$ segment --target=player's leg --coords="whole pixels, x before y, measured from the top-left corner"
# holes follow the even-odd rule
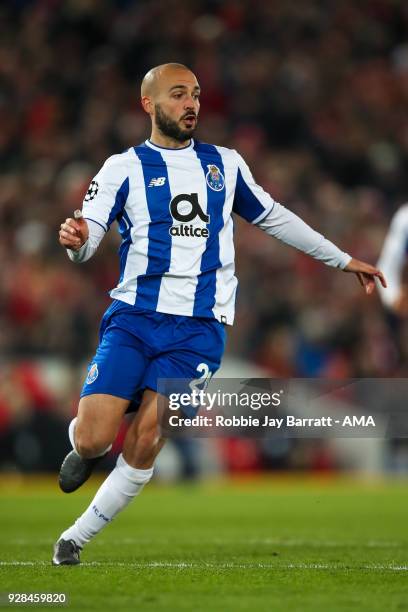
[[[164,443],[158,432],[158,393],[147,390],[144,394],[139,413],[129,431],[124,446],[124,454],[119,455],[116,467],[104,482],[87,510],[70,529],[66,530],[57,544],[66,543],[69,548],[66,558],[61,563],[79,563],[79,549],[93,537],[125,507],[142,489],[152,476],[154,460]],[[150,361],[145,371],[141,388],[157,389],[158,379],[163,378],[189,380],[194,379],[196,383],[205,383],[210,375],[218,369],[225,344],[225,332],[220,323],[196,320],[186,317],[165,315],[155,313],[150,315],[149,319],[155,318],[154,324],[160,324],[160,337],[155,332],[152,337],[144,340],[156,346],[157,354]],[[149,329],[150,320],[140,327],[140,330]],[[61,557],[56,553],[53,560],[58,562]],[[153,324],[153,332],[157,328]]]
[[[129,466],[139,470],[147,470],[151,469],[157,456],[165,443],[165,439],[160,434],[158,419],[159,410],[158,403],[160,397],[158,393],[149,389],[145,389],[143,396],[143,400],[139,410],[128,430],[125,439],[122,453],[124,459]],[[163,396],[161,400],[166,401]]]
[[[73,492],[83,484],[90,475],[96,464],[108,451],[117,433],[123,415],[140,386],[148,361],[141,341],[132,331],[127,315],[118,310],[112,313],[114,303],[102,320],[99,345],[90,366],[81,394],[78,416],[69,424],[69,435],[73,450],[66,457],[61,467],[59,481],[61,489],[66,493]]]
[[[150,359],[151,338],[145,340],[142,332],[150,332],[149,321],[128,305],[118,302],[109,309],[103,319],[100,332],[100,343],[90,367],[81,395],[82,399],[94,396],[93,400],[82,402],[77,421],[72,422],[69,429],[70,438],[74,448],[78,445],[78,451],[72,451],[71,457],[75,458],[76,464],[71,472],[77,471],[75,488],[88,477],[90,472],[83,467],[84,462],[92,465],[95,460],[95,454],[103,453],[106,449],[105,445],[111,443],[110,435],[116,428],[130,401],[139,404],[140,398],[141,382]],[[77,528],[73,525],[62,534],[55,547],[53,564],[72,564],[79,563],[80,535],[76,541]],[[125,481],[127,477],[126,467],[120,459],[117,466],[99,492],[106,491],[110,482],[117,480],[118,476],[124,474]],[[84,513],[87,517],[98,512],[97,507],[93,503],[88,511]],[[116,398],[113,402],[105,402],[102,397]],[[101,512],[99,519],[106,522],[106,516]],[[116,502],[113,494],[114,512]],[[102,414],[98,413],[102,403]],[[97,427],[94,433],[94,423]]]
[[[109,451],[118,432],[122,418],[128,407],[129,400],[106,394],[93,394],[81,398],[79,403],[78,414],[71,423],[69,429],[69,435],[73,450],[66,457],[60,469],[59,482],[61,489],[65,492],[73,492],[83,484],[90,476],[95,466]]]
[[[153,464],[165,441],[160,435],[158,429],[158,394],[147,389],[143,396],[142,403],[136,416],[126,435],[123,452],[118,458],[116,466],[101,486],[88,508],[76,521],[74,525],[62,533],[57,543],[53,561],[54,564],[73,564],[79,562],[79,550],[107,525],[122,510],[138,495],[151,478],[153,473]]]

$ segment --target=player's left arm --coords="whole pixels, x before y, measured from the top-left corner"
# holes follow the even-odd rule
[[[375,285],[375,278],[378,278],[383,287],[386,287],[386,282],[382,273],[379,269],[365,262],[356,259],[341,250],[319,233],[314,230],[295,214],[277,202],[256,183],[248,167],[242,158],[238,154],[238,169],[233,211],[241,216],[267,233],[315,258],[330,266],[339,268],[346,272],[354,272],[368,295],[373,292]]]

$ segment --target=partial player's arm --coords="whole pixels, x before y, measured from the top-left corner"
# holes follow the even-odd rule
[[[262,220],[255,224],[267,233],[315,258],[330,266],[339,268],[346,272],[351,272],[355,273],[360,283],[365,290],[367,294],[371,294],[375,287],[375,278],[378,278],[382,286],[387,287],[382,271],[367,263],[353,258],[313,229],[293,213],[275,201],[273,208]]]
[[[388,281],[388,286],[387,291],[380,289],[380,296],[385,306],[400,316],[408,316],[408,288],[407,284],[403,282],[403,272],[407,257],[408,231],[408,203],[399,209],[394,216],[391,222],[390,227],[383,246],[378,265],[383,269]]]
[[[115,155],[108,159],[100,171],[92,181],[83,202],[82,211],[75,211],[76,216],[66,219],[61,225],[59,235],[59,243],[67,249],[67,253],[71,260],[78,263],[86,261],[94,254],[105,234],[109,229],[112,222],[120,216],[126,203],[129,191],[129,180],[127,173],[126,161],[122,155]]]
[[[98,247],[100,242],[105,234],[105,230],[99,225],[90,220],[86,221],[79,209],[74,212],[74,218],[68,218],[60,225],[59,240],[60,244],[66,248],[69,258],[76,263],[87,261],[94,253]]]
[[[260,186],[256,184],[248,167],[239,155],[239,160],[237,184],[236,189],[233,210],[235,212],[270,235],[298,249],[330,266],[339,268],[347,272],[354,272],[368,295],[375,287],[375,278],[379,279],[382,285],[386,286],[385,280],[380,270],[371,265],[353,258],[310,227],[295,214],[274,200]]]

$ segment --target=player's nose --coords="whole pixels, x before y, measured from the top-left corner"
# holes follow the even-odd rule
[[[197,100],[196,100],[190,95],[185,98],[184,105],[185,110],[192,109],[194,110],[195,109],[197,104]]]

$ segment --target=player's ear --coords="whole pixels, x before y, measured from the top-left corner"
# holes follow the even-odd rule
[[[144,111],[150,115],[154,114],[153,113],[153,104],[152,99],[148,96],[142,96],[141,99],[141,104]]]

